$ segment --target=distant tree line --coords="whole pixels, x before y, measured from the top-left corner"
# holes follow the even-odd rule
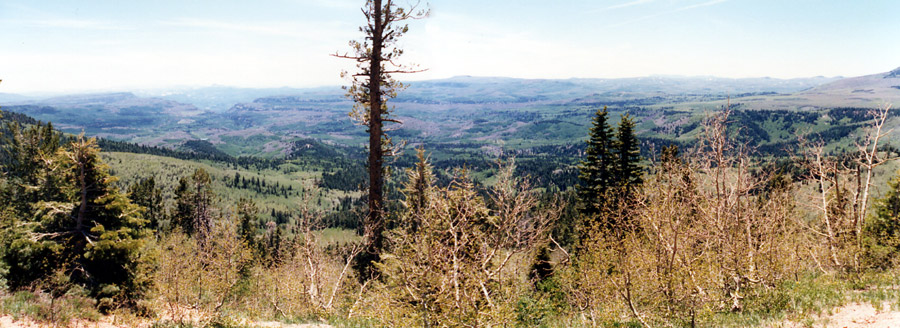
[[[234,157],[217,150],[213,152],[203,151],[191,151],[175,150],[162,147],[142,145],[128,142],[119,141],[103,138],[98,138],[98,145],[106,151],[115,152],[123,152],[161,156],[193,161],[204,160],[230,164],[236,167],[241,167],[247,169],[276,169],[285,162],[283,159],[273,158],[272,159],[247,156]],[[188,141],[192,146],[199,146],[199,150],[205,150],[201,143],[196,143]]]
[[[17,123],[21,125],[36,125],[39,121],[27,115],[15,112],[11,112],[6,110],[0,110],[0,121],[7,122],[12,122]],[[3,130],[9,132],[6,128]]]
[[[285,198],[299,194],[299,191],[295,192],[292,185],[285,186],[280,184],[280,182],[269,182],[267,183],[265,179],[254,177],[247,178],[242,176],[236,171],[233,177],[223,177],[223,181],[226,186],[231,188],[251,190],[259,194],[280,196]]]
[[[345,164],[331,172],[327,172],[323,173],[319,186],[322,188],[346,191],[356,191],[360,190],[364,187],[367,180],[367,174],[364,166],[360,163],[354,164]]]
[[[302,139],[291,142],[290,150],[291,150],[286,159],[310,158],[325,159],[334,159],[340,157],[346,157],[359,159],[363,158],[362,152],[356,151],[349,149],[344,149],[338,150],[337,146],[328,145],[320,141],[313,139]]]
[[[188,140],[182,143],[181,147],[191,152],[202,154],[205,154],[214,158],[226,158],[230,157],[229,155],[216,148],[212,143],[207,140]]]

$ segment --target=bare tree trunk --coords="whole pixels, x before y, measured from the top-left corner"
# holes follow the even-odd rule
[[[384,37],[384,20],[381,0],[374,0],[374,9],[372,41],[372,51],[369,62],[369,104],[370,108],[369,117],[369,147],[368,168],[370,181],[368,193],[368,212],[366,226],[370,237],[368,251],[373,254],[377,254],[382,250],[384,225],[383,221],[383,151],[382,138],[383,134],[382,109],[382,74],[381,70],[382,60],[382,52]]]
[[[874,168],[886,162],[886,159],[878,159],[877,156],[878,151],[877,147],[881,138],[887,134],[883,129],[885,123],[892,105],[886,105],[872,112],[873,120],[874,134],[870,134],[866,144],[861,147],[863,151],[863,163],[861,163],[866,169],[866,176],[862,191],[861,204],[859,208],[858,215],[855,219],[855,227],[858,244],[860,241],[862,228],[864,224],[868,203],[868,197]],[[867,147],[871,144],[871,150]]]
[[[829,211],[829,206],[828,191],[832,188],[828,186],[827,176],[829,171],[823,158],[823,151],[822,147],[817,147],[815,150],[815,163],[817,170],[819,189],[821,194],[823,217],[825,225],[828,242],[829,253],[832,261],[832,264],[839,267],[841,264],[837,256],[836,243],[837,243],[835,233],[832,224],[832,218]]]

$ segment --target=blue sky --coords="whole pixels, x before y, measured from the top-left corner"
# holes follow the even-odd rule
[[[900,1],[730,0],[570,0],[566,1],[432,0],[432,17],[410,23],[410,32],[402,41],[406,60],[430,69],[426,73],[399,77],[403,80],[443,78],[459,75],[504,76],[526,78],[610,78],[655,75],[709,75],[725,77],[761,77],[855,76],[887,71],[900,66],[900,19]],[[361,0],[265,0],[255,1],[157,0],[103,1],[3,0],[0,4],[0,93],[99,91],[218,85],[246,87],[303,87],[344,84],[338,73],[353,66],[350,62],[328,56],[333,52],[348,50],[347,41],[361,36],[357,29],[364,19],[359,10]]]

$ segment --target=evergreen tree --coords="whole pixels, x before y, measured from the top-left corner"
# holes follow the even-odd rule
[[[176,204],[176,212],[173,218],[173,226],[179,227],[186,233],[192,235],[199,234],[200,238],[204,238],[209,230],[211,223],[211,204],[214,197],[210,184],[211,180],[208,173],[203,168],[198,168],[190,178],[186,177],[181,178],[175,192]]]
[[[264,238],[262,259],[263,258],[266,265],[271,266],[280,265],[288,253],[287,249],[290,249],[289,245],[285,245],[285,231],[273,221],[269,221],[266,225],[266,232]]]
[[[62,273],[70,283],[81,285],[97,298],[101,309],[109,309],[118,304],[131,304],[149,288],[151,281],[148,276],[151,264],[150,258],[144,255],[148,232],[138,207],[111,185],[115,178],[109,175],[107,167],[99,159],[99,150],[94,140],[80,136],[64,149],[60,149],[51,156],[45,154],[40,160],[48,164],[38,169],[49,171],[38,175],[60,177],[57,194],[42,194],[36,202],[28,204],[30,210],[15,224],[3,227],[3,259],[10,267],[6,277],[11,288],[24,288],[55,273]]]
[[[395,97],[405,87],[391,76],[396,73],[415,73],[415,69],[399,64],[399,58],[404,52],[398,45],[399,40],[408,30],[408,26],[402,22],[427,16],[427,10],[418,10],[415,5],[405,7],[390,0],[367,0],[362,10],[368,22],[358,29],[366,35],[362,41],[352,40],[350,44],[354,54],[334,55],[338,57],[351,59],[357,62],[358,73],[352,74],[342,71],[342,76],[352,77],[352,85],[347,88],[347,95],[356,103],[349,115],[361,124],[366,126],[369,137],[368,171],[369,175],[368,202],[368,210],[366,222],[368,248],[360,260],[358,269],[365,277],[374,273],[372,263],[378,262],[378,255],[383,249],[383,233],[385,229],[384,214],[385,157],[398,152],[391,139],[386,133],[384,123],[401,123],[392,116],[392,108],[386,104],[388,100]]]
[[[406,222],[402,222],[403,228],[413,232],[417,231],[419,224],[419,220],[424,210],[428,206],[427,201],[433,185],[434,178],[432,172],[432,167],[425,153],[424,148],[417,148],[417,155],[418,160],[414,168],[407,169],[408,180],[405,185],[403,191],[406,200],[402,203],[410,213],[404,217]]]
[[[151,177],[138,181],[129,188],[128,196],[134,204],[144,207],[144,217],[148,222],[148,228],[159,231],[161,222],[165,219],[165,211],[163,201],[162,190],[156,184],[155,177]]]
[[[554,271],[549,247],[545,245],[540,248],[531,266],[531,270],[529,276],[533,283],[537,286],[537,285],[553,275]]]
[[[661,162],[664,164],[680,164],[681,162],[680,155],[680,151],[677,145],[672,145],[668,146],[664,146],[661,150]],[[667,165],[663,165],[663,169],[665,169]]]
[[[179,183],[175,190],[175,211],[172,217],[172,228],[178,228],[190,235],[193,231],[193,227],[192,223],[194,210],[193,209],[194,204],[191,200],[191,196],[190,183],[188,178],[183,176],[179,179]]]
[[[52,123],[45,124],[39,123],[24,128],[16,122],[6,122],[0,134],[0,171],[8,180],[8,186],[2,189],[1,195],[8,205],[13,206],[19,216],[29,215],[32,204],[42,199],[46,200],[59,194],[58,187],[61,182],[59,175],[52,174],[48,166],[60,146],[60,135],[53,130]]]
[[[642,170],[639,164],[641,160],[640,153],[640,143],[634,133],[635,121],[626,113],[619,123],[616,135],[615,150],[616,163],[615,166],[615,185],[624,188],[625,192],[624,196],[630,196],[632,191],[642,183]]]
[[[593,120],[593,125],[590,130],[590,137],[587,143],[586,156],[579,166],[580,173],[579,177],[580,182],[577,186],[579,198],[582,204],[580,209],[585,216],[592,217],[600,213],[607,193],[614,182],[614,172],[616,163],[611,150],[613,144],[612,140],[613,132],[607,121],[608,115],[607,106],[602,109],[598,109]]]
[[[239,234],[241,238],[246,244],[252,248],[257,247],[256,234],[259,210],[254,201],[241,197],[236,206],[239,223]]]

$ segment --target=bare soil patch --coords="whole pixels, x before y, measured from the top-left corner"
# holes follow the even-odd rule
[[[857,327],[874,328],[900,327],[900,311],[891,310],[891,304],[886,302],[882,306],[880,310],[875,308],[872,304],[864,303],[862,304],[858,303],[846,305],[835,310],[833,314],[827,318],[828,320],[824,326],[827,327],[842,327],[853,328]]]

